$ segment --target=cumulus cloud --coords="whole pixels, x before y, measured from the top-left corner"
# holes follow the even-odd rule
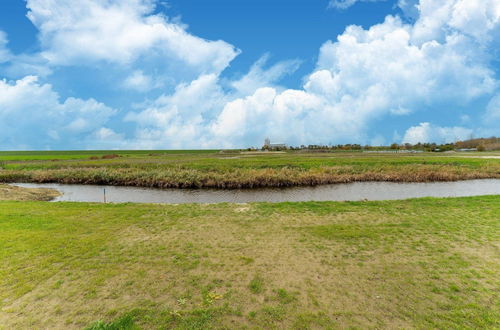
[[[202,75],[197,79],[191,82],[178,85],[172,95],[162,95],[153,101],[139,105],[140,111],[130,113],[126,116],[125,121],[134,122],[137,126],[135,139],[137,147],[150,148],[158,148],[164,146],[168,146],[172,148],[201,147],[206,147],[210,138],[205,134],[208,124],[229,99],[219,84],[219,76],[214,74]]]
[[[279,62],[267,68],[265,67],[270,55],[264,55],[250,68],[249,72],[237,80],[222,82],[218,74],[201,75],[190,83],[183,83],[178,85],[173,94],[160,96],[152,102],[147,102],[139,106],[139,111],[129,113],[124,120],[136,123],[137,127],[135,139],[141,147],[159,147],[167,145],[174,148],[216,147],[220,146],[229,147],[236,145],[245,145],[245,141],[239,140],[228,132],[234,132],[234,128],[219,130],[229,118],[233,106],[232,101],[242,96],[257,94],[255,105],[259,102],[265,103],[265,99],[259,99],[263,94],[256,92],[263,86],[272,86],[285,75],[293,73],[298,67],[300,62],[296,60],[284,61]],[[242,122],[249,128],[245,128],[239,133],[245,140],[250,137],[243,132],[253,130],[253,138],[258,138],[267,128],[263,119],[259,124],[255,119],[255,124]],[[276,89],[284,89],[279,87],[266,87],[265,89],[276,93]],[[230,91],[222,87],[225,83],[230,87]],[[262,128],[258,133],[256,129],[258,125]]]
[[[409,143],[414,144],[419,143],[429,143],[433,142],[438,143],[452,143],[460,140],[464,140],[468,139],[472,135],[473,131],[472,129],[461,127],[442,127],[433,125],[427,122],[423,122],[417,126],[411,127],[407,130],[403,138],[403,143]]]
[[[70,145],[81,148],[86,146],[84,140],[95,131],[100,129],[116,111],[93,99],[84,100],[75,98],[68,98],[62,103],[58,94],[53,90],[51,85],[39,83],[37,76],[28,76],[13,82],[0,79],[0,149],[22,149],[31,148],[44,149]]]
[[[215,74],[209,79],[203,76],[189,84],[181,85],[173,95],[162,97],[142,111],[127,118],[140,124],[141,128],[136,136],[137,140],[160,141],[169,146],[201,145],[230,147],[257,144],[266,136],[293,144],[362,142],[381,141],[379,133],[372,136],[369,131],[370,124],[385,116],[401,116],[437,105],[462,106],[494,92],[498,87],[494,72],[489,66],[486,47],[497,23],[484,24],[482,33],[467,33],[466,22],[473,20],[495,3],[480,2],[468,8],[479,13],[462,12],[462,0],[448,1],[447,5],[433,6],[427,0],[422,0],[420,16],[414,25],[403,23],[399,17],[388,16],[383,23],[375,25],[366,30],[359,26],[350,26],[334,41],[328,41],[321,47],[316,69],[308,76],[301,90],[284,90],[269,83],[294,66],[289,63],[279,65],[266,72],[262,70],[266,57],[255,64],[246,76],[232,83],[232,88],[248,94],[237,98],[238,93],[224,93]],[[434,139],[448,141],[468,134],[471,129],[459,127],[438,127],[425,123],[408,130],[404,139],[413,141],[420,139],[424,142]],[[197,93],[189,94],[189,104],[183,104],[179,95],[192,90]],[[439,15],[433,12],[432,8],[439,11]]]
[[[398,17],[388,16],[385,21],[366,30],[358,26],[351,26],[334,42],[326,42],[321,48],[316,70],[306,80],[303,90],[287,90],[280,92],[273,88],[260,88],[251,96],[231,101],[226,105],[210,130],[214,136],[240,144],[244,141],[257,141],[258,137],[269,135],[294,143],[361,142],[367,141],[369,124],[381,117],[390,115],[397,116],[406,115],[422,108],[445,103],[449,107],[467,104],[481,97],[489,95],[498,87],[494,71],[490,68],[483,48],[474,46],[483,42],[472,35],[461,34],[457,29],[450,33],[446,21],[438,20],[431,24],[432,19],[423,12],[420,19],[424,20],[436,30],[438,25],[445,37],[440,40],[422,38],[420,20],[415,25],[405,24]],[[428,135],[438,138],[442,136],[464,133],[459,129],[448,130],[442,129],[440,134]],[[459,17],[459,0],[456,7],[451,6],[444,8],[453,11],[445,16]],[[494,25],[487,25],[485,35],[494,31]],[[487,3],[474,7],[482,13]]]
[[[199,72],[208,73],[221,72],[240,51],[224,41],[210,41],[194,36],[186,31],[184,26],[160,14],[154,14],[155,2],[151,0],[85,0],[81,1],[65,0],[27,0],[27,6],[29,11],[27,16],[38,29],[43,50],[42,55],[53,65],[77,65],[99,61],[121,64],[129,64],[143,57],[155,57],[162,60],[164,66],[174,61]],[[172,70],[176,67],[170,66]]]
[[[190,34],[182,24],[154,12],[154,0],[87,0],[78,2],[67,0],[28,0],[29,17],[39,30],[42,50],[37,56],[46,60],[55,71],[60,66],[87,65],[93,67],[119,67],[121,80],[116,85],[136,92],[143,96],[123,118],[133,129],[133,133],[120,131],[118,120],[109,121],[115,110],[94,100],[68,99],[61,103],[50,85],[39,83],[30,76],[14,83],[3,81],[0,85],[0,94],[7,100],[5,91],[26,90],[25,96],[10,104],[11,112],[0,108],[1,124],[18,120],[23,112],[32,114],[41,125],[35,131],[39,145],[56,145],[74,134],[76,142],[91,145],[107,145],[105,141],[137,148],[241,147],[260,144],[265,136],[292,144],[327,143],[379,143],[390,139],[373,130],[374,124],[388,118],[402,121],[423,109],[437,113],[446,109],[462,109],[483,104],[477,113],[457,113],[456,117],[484,118],[485,127],[498,118],[498,90],[497,69],[492,66],[492,55],[497,51],[500,22],[500,2],[493,0],[419,0],[399,0],[398,5],[415,20],[411,24],[396,16],[387,16],[383,22],[370,27],[350,26],[335,40],[325,42],[320,49],[316,67],[305,78],[301,89],[286,89],[279,86],[280,79],[297,69],[301,62],[294,60],[268,65],[268,56],[261,57],[241,78],[230,80],[222,74],[239,51],[224,41],[208,41]],[[404,142],[446,142],[466,137],[472,128],[409,122],[404,127],[413,126],[404,133]],[[30,139],[21,137],[16,145],[14,140],[0,140],[0,147],[10,144],[21,146]],[[357,1],[333,1],[340,9]],[[30,103],[29,93],[44,95],[32,98],[42,106]],[[90,120],[86,113],[96,117],[95,123]],[[3,40],[0,33],[0,61]],[[168,78],[171,89],[165,88]],[[472,120],[461,125],[472,125]],[[483,109],[490,98],[490,105]]]
[[[336,109],[329,107],[322,98],[301,90],[286,90],[280,93],[274,88],[259,88],[253,95],[231,101],[225,107],[211,127],[211,133],[219,144],[245,145],[245,141],[254,141],[258,146],[264,136],[268,136],[274,140],[286,141],[292,144],[297,144],[314,141],[328,143],[327,139],[345,134],[349,128],[350,123],[346,122],[341,128],[340,124],[337,132],[331,129],[332,121],[336,122],[339,118],[335,116]],[[321,135],[327,130],[327,135]]]
[[[428,103],[438,100],[444,100],[466,102],[480,95],[491,92],[495,87],[494,72],[488,67],[488,63],[481,60],[481,49],[475,52],[470,50],[474,45],[471,39],[463,35],[454,34],[447,36],[442,43],[432,40],[419,44],[412,43],[414,28],[410,25],[403,24],[399,18],[388,16],[384,22],[365,30],[358,26],[349,26],[336,42],[326,42],[321,49],[317,68],[330,70],[338,83],[335,87],[337,93],[351,95],[362,95],[367,88],[378,85],[385,92],[380,96],[389,98],[396,107],[402,106],[410,108],[421,100]]]
[[[448,1],[420,0],[418,7],[420,15],[413,28],[412,38],[414,43],[420,43],[427,42],[431,40],[442,42],[451,34],[458,33],[464,36],[469,36],[473,38],[476,43],[483,45],[491,41],[494,37],[498,38],[498,32],[495,32],[500,23],[500,3],[495,0],[460,0]]]

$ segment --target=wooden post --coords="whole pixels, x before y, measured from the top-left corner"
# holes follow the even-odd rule
[[[104,187],[103,192],[104,203],[106,203],[106,190]]]

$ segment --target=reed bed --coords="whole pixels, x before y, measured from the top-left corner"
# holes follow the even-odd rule
[[[371,181],[406,182],[423,182],[450,181],[493,178],[500,178],[500,167],[490,167],[473,170],[467,168],[427,165],[416,166],[409,165],[398,167],[384,167],[359,171],[338,167],[324,167],[307,170],[303,169],[289,168],[274,169],[270,168],[260,169],[236,169],[224,172],[214,171],[204,171],[192,169],[154,169],[146,170],[134,168],[119,168],[115,169],[101,168],[80,168],[19,171],[0,171],[0,182],[7,182],[86,184],[111,185],[168,188],[208,188],[227,189],[250,188],[312,186],[328,184]]]

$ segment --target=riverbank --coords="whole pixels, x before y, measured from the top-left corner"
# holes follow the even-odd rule
[[[398,201],[366,202],[254,203],[246,204],[180,205],[100,204],[77,203],[0,202],[0,328],[54,328],[77,329],[88,326],[121,325],[123,329],[142,328],[297,328],[493,328],[498,324],[500,312],[497,302],[499,264],[500,196],[437,199],[431,198]]]
[[[29,188],[0,184],[0,201],[9,201],[7,200],[15,201],[48,201],[52,200],[61,195],[61,193],[54,189],[44,188]]]
[[[63,153],[12,153],[0,154],[0,158],[3,162],[0,174],[0,182],[19,182],[109,185],[166,188],[204,188],[227,189],[250,188],[267,188],[301,186],[312,186],[328,184],[375,181],[402,182],[429,182],[500,178],[500,159],[495,158],[497,154],[472,153],[447,155],[434,153],[410,154],[392,154],[334,153],[306,154],[290,152],[279,154],[255,154],[235,153],[230,155],[207,151],[187,151],[182,153],[168,152],[117,152],[111,155],[73,152]]]

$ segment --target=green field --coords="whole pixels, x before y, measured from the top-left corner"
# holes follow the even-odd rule
[[[409,182],[444,181],[465,179],[488,178],[500,178],[500,153],[431,153],[409,154],[381,154],[357,152],[337,152],[315,153],[296,152],[276,153],[251,153],[235,151],[159,151],[98,151],[0,152],[0,182],[48,182],[121,185],[167,188],[235,188],[274,187],[312,185],[358,181],[386,181]]]
[[[196,329],[219,328],[422,328],[496,328],[500,326],[499,280],[500,266],[500,196],[470,198],[424,199],[383,202],[341,202],[267,204],[160,205],[23,202],[0,202],[0,329],[76,328],[109,329],[145,329],[168,328]]]

